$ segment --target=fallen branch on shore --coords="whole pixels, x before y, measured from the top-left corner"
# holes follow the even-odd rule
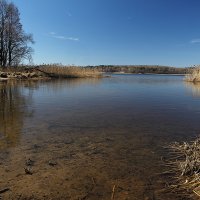
[[[0,190],[0,194],[2,194],[10,190],[9,188],[5,188]]]
[[[112,189],[111,200],[114,200],[115,193],[116,185],[114,185]]]

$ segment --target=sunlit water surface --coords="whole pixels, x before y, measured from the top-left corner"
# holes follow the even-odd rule
[[[39,81],[0,81],[0,176],[0,189],[8,186],[11,190],[4,194],[4,199],[20,199],[33,197],[40,199],[47,199],[51,197],[57,199],[108,199],[112,198],[113,187],[116,186],[115,199],[173,199],[181,199],[177,195],[162,192],[166,185],[160,173],[164,170],[161,161],[168,153],[164,147],[175,141],[183,141],[192,139],[200,134],[200,86],[183,82],[183,76],[158,75],[113,75],[109,78],[97,79],[82,79]],[[32,176],[27,176],[24,172],[24,167],[28,158],[34,161]],[[55,166],[50,165],[49,161],[56,162]]]

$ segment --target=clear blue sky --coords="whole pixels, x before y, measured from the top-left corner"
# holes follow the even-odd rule
[[[34,47],[35,52],[33,56],[35,64],[48,63],[56,63],[82,65],[117,64],[156,64],[183,67],[195,64],[200,64],[200,0],[13,0],[19,9],[21,14],[21,21],[26,32],[33,34],[35,42]]]

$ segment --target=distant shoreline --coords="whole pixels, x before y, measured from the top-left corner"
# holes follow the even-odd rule
[[[101,72],[125,74],[187,74],[190,68],[180,68],[167,66],[151,65],[113,65],[100,65],[98,66],[87,66],[87,68],[94,69],[95,69]]]
[[[168,73],[170,74],[165,74],[151,73],[131,73],[117,72],[104,72],[106,73],[120,75],[124,75],[122,74],[127,75],[169,75],[180,76],[184,76],[188,74],[172,74]]]
[[[22,66],[14,67],[0,68],[0,80],[17,79],[22,80],[26,79],[27,80],[47,79],[68,78],[90,78],[88,77],[98,78],[102,77],[102,73],[103,74],[129,75],[162,75],[166,75],[183,76],[188,74],[188,68],[180,68],[164,66],[150,65],[131,65],[127,66],[121,65],[123,66],[115,65],[111,66],[111,65],[88,66],[84,67],[78,66],[72,66],[52,65],[43,65],[39,66]]]

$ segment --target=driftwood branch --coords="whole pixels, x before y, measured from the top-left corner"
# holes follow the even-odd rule
[[[2,194],[10,190],[9,188],[5,188],[0,190],[0,194]]]

